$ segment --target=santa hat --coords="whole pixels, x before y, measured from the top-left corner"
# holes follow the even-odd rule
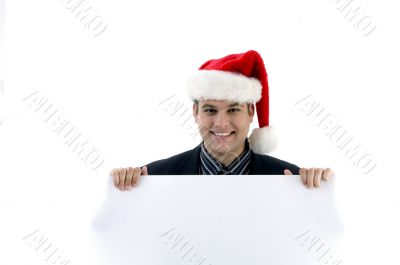
[[[262,154],[271,152],[277,147],[277,136],[269,124],[269,92],[267,74],[262,58],[256,51],[252,50],[239,54],[232,54],[219,59],[212,59],[203,64],[193,76],[188,79],[187,88],[190,97],[194,100],[224,100],[242,103],[252,103],[256,102],[256,108],[259,126],[261,128],[254,128],[249,138],[251,148],[254,152]]]

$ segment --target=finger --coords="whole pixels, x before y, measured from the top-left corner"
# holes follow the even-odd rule
[[[117,169],[113,169],[110,173],[110,176],[112,176],[114,185],[116,187],[118,187],[119,181],[119,179]]]
[[[142,169],[142,175],[148,175],[148,173],[147,166],[143,166]]]
[[[136,187],[138,184],[138,180],[140,176],[142,171],[140,167],[138,167],[134,169],[134,176],[132,180],[132,186]]]
[[[134,176],[134,169],[135,168],[130,167],[126,168],[126,176],[124,186],[125,184],[125,189],[131,190],[132,188],[132,183]]]
[[[324,181],[328,181],[330,178],[331,177],[335,174],[334,173],[330,168],[326,168],[323,173],[322,178]]]
[[[299,171],[301,179],[304,185],[306,185],[307,181],[307,169],[303,168],[302,167]]]
[[[123,168],[119,168],[118,172],[119,180],[119,188],[120,190],[124,190],[125,188],[125,184],[126,170]]]
[[[313,182],[314,187],[318,187],[320,186],[320,182],[323,170],[320,168],[316,168],[314,172],[314,184]]]
[[[313,185],[314,174],[314,170],[315,169],[311,168],[307,170],[307,184],[306,184],[308,188],[311,188]]]
[[[289,169],[285,169],[284,171],[284,175],[293,175],[291,171]]]

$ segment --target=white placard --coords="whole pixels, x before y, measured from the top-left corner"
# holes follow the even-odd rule
[[[340,264],[340,259],[334,252],[343,227],[334,206],[333,189],[333,181],[323,182],[320,188],[308,189],[301,182],[299,176],[263,176],[259,175],[237,176],[153,176],[143,176],[139,186],[131,191],[119,191],[110,183],[105,201],[95,218],[92,227],[92,234],[95,250],[104,264],[145,264],[150,265],[189,264],[214,265],[221,264],[238,265],[249,264],[253,265],[264,264],[284,265],[295,264]]]

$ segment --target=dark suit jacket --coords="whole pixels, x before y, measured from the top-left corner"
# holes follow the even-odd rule
[[[147,165],[148,170],[148,174],[153,175],[199,175],[200,159],[200,154],[201,148],[199,144],[198,146],[191,150],[179,154],[166,159],[158,160]],[[299,173],[299,167],[295,165],[279,159],[266,155],[262,155],[252,152],[252,159],[251,168],[249,174],[252,175],[283,175],[285,169],[289,169],[293,174],[298,175]]]

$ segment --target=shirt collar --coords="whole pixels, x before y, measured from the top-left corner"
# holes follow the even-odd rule
[[[250,169],[250,165],[252,154],[247,137],[245,140],[245,147],[243,151],[229,166],[225,166],[215,159],[207,150],[204,145],[204,140],[201,144],[200,159],[200,173],[204,175],[245,175],[249,173]]]

